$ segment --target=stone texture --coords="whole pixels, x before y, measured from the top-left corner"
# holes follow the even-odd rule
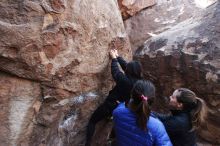
[[[120,13],[118,10],[117,3],[113,0],[104,3],[100,0],[92,1],[85,0],[83,1],[51,0],[35,1],[23,0],[22,2],[18,1],[4,1],[0,3],[1,12],[0,23],[0,34],[1,32],[0,44],[1,48],[0,53],[0,70],[4,71],[23,78],[40,81],[44,84],[51,87],[55,87],[74,92],[96,89],[100,85],[99,82],[102,77],[108,78],[109,74],[108,70],[106,68],[109,62],[108,55],[110,42],[120,41],[121,45],[120,52],[125,54],[126,59],[130,57],[129,48],[130,48],[124,28]]]
[[[124,21],[125,25],[127,33],[128,33],[131,44],[132,50],[134,51],[149,38],[158,34],[171,28],[178,23],[190,18],[194,19],[194,17],[193,17],[195,13],[199,13],[212,4],[218,0],[156,0],[156,5],[153,6],[149,8],[142,10],[141,12],[134,16]]]
[[[122,16],[124,20],[129,18],[129,17],[133,16],[140,11],[144,9],[154,5],[156,4],[155,0],[118,0],[118,2],[121,12]]]
[[[62,146],[76,146],[83,145],[85,141],[85,134],[86,126],[91,114],[103,100],[104,95],[97,93],[93,92],[89,92],[78,96],[72,96],[71,98],[65,99],[59,101],[52,97],[50,97],[51,99],[47,99],[41,107],[41,108],[35,119],[35,124],[31,138],[28,145],[37,146],[41,145]],[[98,144],[101,145],[105,145],[107,141],[108,135],[112,127],[112,123],[104,120],[97,125],[96,133],[94,136],[93,144],[94,146]]]
[[[220,128],[219,124],[220,120],[219,116],[220,100],[220,34],[220,3],[218,2],[206,9],[202,14],[196,15],[194,20],[188,19],[178,24],[172,28],[147,40],[141,49],[140,47],[136,53],[135,58],[141,61],[143,65],[145,78],[152,80],[156,85],[158,90],[157,91],[159,97],[164,96],[169,96],[176,88],[181,87],[189,88],[197,93],[197,95],[205,100],[209,108],[207,121],[199,131],[200,136],[211,143],[218,145],[220,144],[219,138]],[[162,97],[161,102],[163,103]]]
[[[0,74],[0,124],[1,122],[0,129],[0,146],[5,146],[16,145],[19,141],[23,141],[23,140],[27,141],[30,137],[33,127],[34,111],[33,107],[34,103],[38,101],[39,100],[41,95],[39,83],[34,83],[34,82],[23,79],[22,79],[1,73]]]
[[[85,127],[91,114],[98,105],[103,101],[105,96],[112,86],[112,80],[110,74],[109,55],[108,57],[109,48],[117,47],[120,53],[128,59],[131,58],[131,53],[130,48],[117,2],[116,0],[110,0],[106,1],[96,0],[2,0],[0,3],[0,84],[0,114],[1,118],[0,135],[0,146],[10,145],[33,146],[76,146],[83,145],[85,137]],[[207,102],[210,109],[208,123],[200,133],[205,138],[217,143],[219,140],[219,109],[219,57],[219,22],[219,10],[214,8],[201,19],[196,17],[197,21],[189,20],[167,32],[166,37],[147,43],[151,49],[150,53],[144,49],[146,54],[142,56],[138,56],[143,63],[145,68],[155,72],[151,73],[145,70],[145,77],[150,77],[157,83],[158,89],[160,95],[167,95],[171,93],[172,87],[176,87],[184,85],[188,86],[200,94]],[[186,5],[184,5],[184,15],[181,14],[182,7],[174,8],[171,6],[180,5],[185,1],[179,2],[171,1],[167,2],[157,0],[158,6],[149,8],[151,10],[155,9],[163,16],[168,16],[173,13],[179,13],[176,23],[185,19],[193,13],[194,5],[187,5],[190,9],[185,9]],[[94,138],[93,145],[106,145],[106,140],[112,127],[112,123],[108,121],[99,122]],[[127,7],[126,11],[129,15],[133,15],[138,11],[149,6],[147,1],[133,1],[123,0],[123,4]],[[160,27],[162,31],[166,30],[170,23],[169,19],[164,19],[158,16],[161,23]],[[131,34],[138,34],[130,31],[126,20],[127,32],[129,32],[132,43]],[[179,46],[185,46],[184,52],[178,51]],[[142,38],[142,32],[148,29],[143,29],[138,33]],[[174,50],[169,51],[172,46],[174,42]],[[143,23],[141,27],[145,28],[146,23]],[[165,14],[158,10],[165,10]],[[144,54],[140,49],[139,54]],[[157,32],[162,32],[155,28]],[[162,48],[167,45],[167,49]],[[145,20],[140,18],[138,21]],[[141,42],[136,41],[138,45]],[[181,37],[176,37],[180,34]]]
[[[5,88],[1,86],[0,88],[5,97],[0,99],[1,105],[2,124],[1,129],[5,133],[1,133],[0,144],[6,145],[37,146],[59,146],[78,145],[84,142],[85,136],[85,126],[92,112],[101,102],[112,86],[112,80],[110,72],[109,50],[114,47],[118,48],[119,53],[123,55],[127,60],[131,59],[131,52],[130,47],[118,6],[117,1],[113,0],[104,1],[100,0],[4,0],[0,2],[0,71],[13,76],[12,78],[26,82],[27,78],[29,86],[24,83],[18,84],[12,81],[8,81],[4,79],[6,75],[0,74],[0,79],[1,85],[7,84]],[[76,99],[80,96],[91,91],[99,93],[94,100],[90,100],[89,95],[85,95],[89,98],[77,105],[71,104],[70,100]],[[99,128],[108,133],[111,126],[106,126]],[[68,111],[74,111],[70,118],[65,118]],[[15,121],[16,114],[21,113],[21,116]],[[93,142],[101,144],[105,141],[98,140]],[[11,115],[5,115],[8,113],[16,113]],[[23,99],[23,94],[28,96]],[[11,89],[13,92],[14,100],[12,96]],[[16,98],[22,96],[21,100]],[[8,87],[13,86],[13,90]],[[100,137],[101,134],[95,136]]]

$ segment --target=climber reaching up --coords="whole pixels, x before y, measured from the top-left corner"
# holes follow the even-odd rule
[[[128,63],[121,57],[119,56],[117,50],[113,48],[110,52],[110,56],[112,60],[111,65],[111,73],[113,78],[116,83],[114,87],[109,93],[104,102],[95,110],[90,119],[87,126],[86,142],[85,146],[90,146],[91,144],[92,137],[94,133],[95,129],[95,126],[97,123],[105,118],[112,116],[113,111],[117,106],[119,102],[125,102],[127,103],[130,99],[130,92],[133,86],[136,81],[142,79],[142,68],[141,64],[137,61],[132,61]],[[121,67],[124,72],[124,73],[119,69],[118,62]]]

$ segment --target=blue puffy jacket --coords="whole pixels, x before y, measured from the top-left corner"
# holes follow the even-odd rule
[[[146,123],[147,125],[148,131],[144,131],[139,128],[136,123],[136,117],[134,113],[123,104],[125,103],[121,103],[113,112],[114,128],[115,129],[117,145],[120,146],[172,146],[171,142],[163,125],[158,119],[150,116],[148,122]]]

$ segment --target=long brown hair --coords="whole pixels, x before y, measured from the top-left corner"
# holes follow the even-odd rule
[[[137,120],[136,121],[139,128],[146,131],[147,129],[146,125],[149,118],[150,114],[151,111],[150,106],[153,102],[155,95],[155,86],[149,81],[144,80],[140,80],[135,83],[131,93],[131,100],[128,106],[137,116]]]
[[[192,129],[190,130],[197,129],[203,122],[204,124],[205,119],[207,115],[207,108],[205,103],[204,100],[196,96],[196,94],[192,91],[186,88],[178,88],[180,89],[176,89],[181,93],[178,95],[177,96],[177,101],[183,104],[183,110],[188,111],[190,113],[192,125]]]

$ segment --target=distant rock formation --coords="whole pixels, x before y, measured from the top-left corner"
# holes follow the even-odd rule
[[[176,88],[181,87],[189,88],[196,92],[198,96],[205,100],[209,108],[207,123],[200,129],[199,134],[202,138],[213,144],[220,145],[220,128],[219,124],[220,120],[220,110],[219,112],[220,104],[220,42],[220,3],[218,1],[201,13],[195,15],[194,19],[188,19],[176,25],[170,29],[151,38],[146,41],[143,46],[136,51],[135,58],[141,61],[143,65],[145,78],[152,80],[156,84],[158,96],[169,96]]]
[[[130,18],[125,20],[125,26],[131,43],[131,47],[133,51],[134,51],[148,39],[151,37],[161,33],[171,28],[177,24],[185,20],[190,18],[194,19],[194,15],[204,10],[204,9],[212,4],[218,0],[155,0],[156,4],[153,7],[147,8],[141,11],[134,16]]]

